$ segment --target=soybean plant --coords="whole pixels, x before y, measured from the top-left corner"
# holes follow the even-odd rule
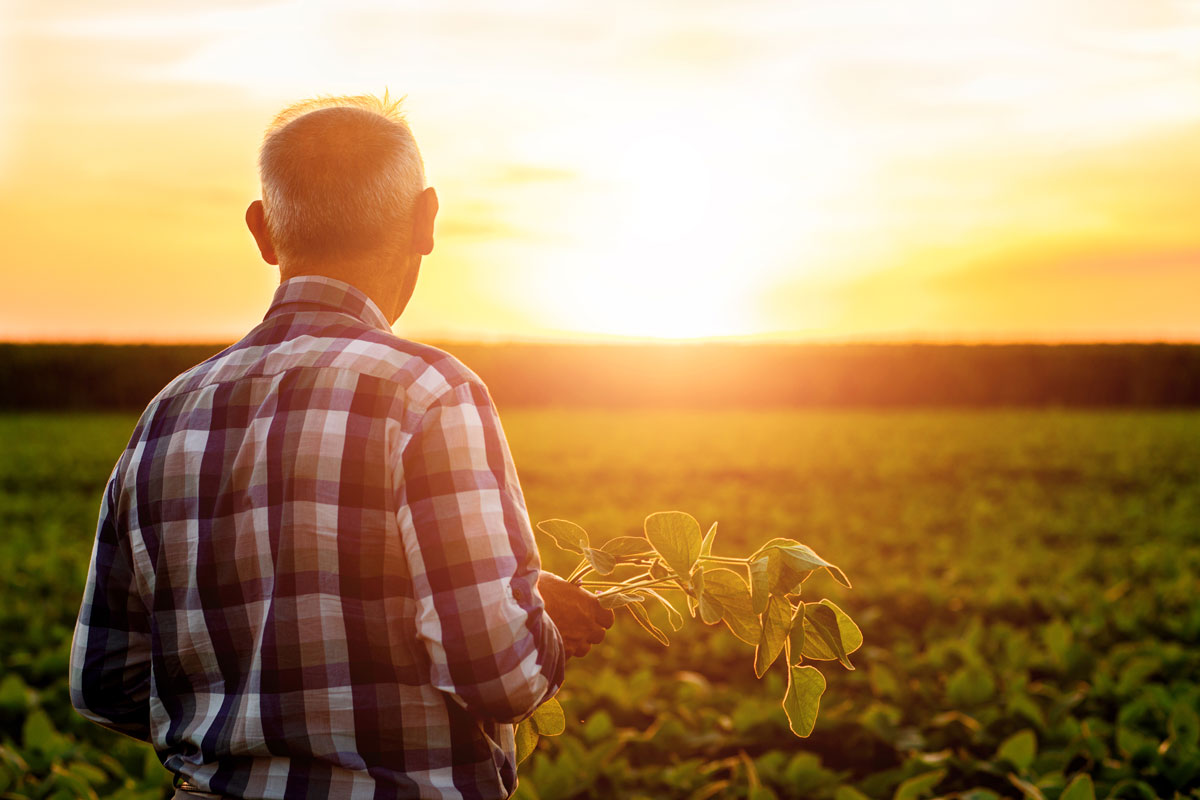
[[[644,522],[644,536],[618,536],[594,548],[585,529],[561,518],[540,522],[536,527],[560,548],[583,557],[567,579],[595,593],[604,607],[626,610],[640,626],[663,645],[670,645],[667,633],[652,621],[647,605],[662,607],[672,632],[684,628],[681,599],[690,616],[712,626],[724,622],[734,637],[754,647],[754,671],[760,679],[783,653],[789,679],[782,704],[793,734],[806,738],[813,730],[826,681],[821,672],[804,660],[837,660],[847,669],[854,669],[848,656],[862,645],[862,633],[849,616],[830,600],[802,601],[801,585],[818,570],[824,570],[843,586],[852,586],[842,570],[799,541],[783,538],[772,539],[745,558],[712,555],[717,528],[715,521],[703,536],[698,520],[683,511],[651,513]],[[560,705],[552,699],[517,727],[517,761],[524,760],[534,749],[539,735],[558,735],[566,725]]]

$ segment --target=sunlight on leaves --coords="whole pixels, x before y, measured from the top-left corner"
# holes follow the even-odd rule
[[[861,631],[851,618],[835,604],[826,598],[816,604],[806,604],[806,608],[820,606],[827,608],[833,612],[836,623],[836,638],[841,648],[830,643],[825,636],[817,635],[805,638],[803,645],[803,655],[814,660],[840,660],[859,649],[864,641]],[[810,615],[807,620],[806,631],[815,625]],[[834,636],[833,631],[828,631],[831,637]]]
[[[515,739],[517,764],[519,764],[527,759],[535,750],[538,739],[538,735],[534,730],[532,722],[527,719],[517,725],[514,733]]]
[[[654,550],[646,538],[638,536],[618,536],[604,543],[599,549],[618,558],[636,557],[653,554]]]
[[[820,701],[826,687],[826,680],[819,670],[811,666],[797,666],[789,668],[789,677],[783,705],[792,732],[799,737],[807,737],[812,733],[817,718]]]
[[[806,603],[804,607],[805,635],[805,656],[817,660],[831,660],[820,656],[827,653],[848,669],[853,670],[854,668],[847,656],[835,612],[829,606],[818,603]]]
[[[562,734],[565,729],[565,714],[558,700],[551,698],[538,707],[530,718],[537,734],[547,736],[556,736]]]
[[[550,537],[558,547],[569,552],[584,554],[585,550],[589,545],[588,535],[583,528],[569,521],[558,519],[552,519],[540,522],[536,526],[538,530]]]
[[[750,586],[754,614],[760,614],[765,610],[770,589],[770,557],[764,556],[749,561]]]
[[[583,547],[584,554],[587,559],[596,573],[603,575],[607,575],[613,572],[616,566],[617,562],[616,558],[610,553],[602,549],[595,549],[588,547]]]
[[[636,592],[646,598],[651,598],[655,600],[663,607],[667,614],[669,623],[673,631],[678,631],[682,629],[683,625],[683,618],[680,612],[667,599],[657,592],[651,589],[641,589]]]
[[[670,568],[680,575],[689,574],[700,555],[702,539],[699,523],[689,514],[682,512],[656,512],[648,516],[645,521],[646,538]]]
[[[750,590],[740,575],[728,569],[713,569],[705,573],[705,591],[719,601],[724,611],[722,619],[737,638],[751,645],[757,645],[761,636],[761,623],[752,606]]]
[[[718,523],[714,521],[710,528],[702,540],[700,554],[702,556],[710,556],[717,531]]]
[[[648,632],[663,645],[669,645],[669,640],[665,633],[652,622],[647,611],[644,606],[644,603],[632,603],[624,606],[633,616],[636,621]]]
[[[767,602],[767,607],[762,616],[762,631],[755,655],[755,673],[760,679],[781,652],[787,639],[791,623],[792,607],[785,599],[772,594]]]

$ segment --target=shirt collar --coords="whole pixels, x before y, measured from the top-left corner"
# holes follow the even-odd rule
[[[313,275],[303,275],[283,281],[276,290],[266,318],[281,312],[284,306],[295,305],[315,305],[352,316],[371,326],[391,333],[391,327],[379,307],[362,291],[350,284],[329,277]]]

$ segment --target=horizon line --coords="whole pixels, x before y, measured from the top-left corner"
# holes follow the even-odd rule
[[[423,337],[419,340],[401,337],[408,340],[439,347],[529,345],[576,347],[694,347],[715,345],[753,347],[870,346],[886,347],[901,346],[990,347],[1023,346],[1200,346],[1200,338],[1155,337],[1151,338],[1013,338],[1009,339],[993,338],[945,337],[883,338],[853,337],[771,338],[742,336],[679,338],[653,337],[562,338],[554,337],[481,337],[477,338]],[[227,347],[239,340],[223,341],[208,339],[31,339],[0,339],[0,346],[60,346]]]

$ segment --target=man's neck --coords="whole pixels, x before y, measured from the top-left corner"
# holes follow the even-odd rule
[[[311,264],[289,264],[281,262],[280,267],[281,281],[303,276],[317,276],[330,278],[349,284],[365,294],[376,304],[390,324],[395,322],[407,301],[405,281],[397,278],[396,272],[375,261],[340,261]]]

